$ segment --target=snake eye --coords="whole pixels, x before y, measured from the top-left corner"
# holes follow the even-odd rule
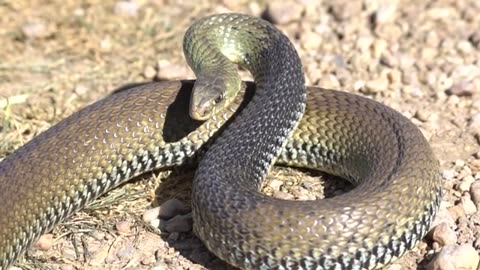
[[[218,103],[222,102],[223,98],[223,95],[221,95],[217,96],[214,100],[214,104],[220,104]]]

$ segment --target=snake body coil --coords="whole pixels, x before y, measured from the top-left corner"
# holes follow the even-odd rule
[[[149,170],[182,164],[218,135],[201,161],[194,180],[192,200],[195,232],[212,252],[229,263],[245,269],[372,269],[388,263],[412,247],[425,235],[439,205],[441,190],[437,163],[427,142],[417,128],[407,119],[393,110],[374,101],[347,93],[308,87],[306,98],[302,69],[298,56],[286,37],[268,23],[252,17],[238,14],[222,14],[201,19],[186,33],[185,46],[189,63],[202,80],[220,75],[220,84],[235,87],[242,85],[237,79],[229,77],[231,68],[225,57],[247,67],[255,77],[256,91],[250,83],[238,97],[225,97],[233,104],[225,110],[213,113],[205,122],[194,121],[188,117],[191,82],[166,82],[146,84],[114,94],[77,112],[38,136],[0,162],[0,269],[5,269],[37,238],[72,213],[119,184]],[[275,161],[281,164],[319,169],[351,180],[357,187],[346,194],[319,201],[285,201],[265,196],[258,192],[264,176]],[[226,121],[228,128],[217,132]]]

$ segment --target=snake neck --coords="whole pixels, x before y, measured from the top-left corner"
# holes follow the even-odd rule
[[[212,177],[222,179],[215,182],[228,184],[228,182],[239,183],[245,182],[256,189],[260,186],[264,175],[274,162],[289,135],[296,125],[304,112],[306,96],[305,83],[301,61],[295,49],[286,36],[270,24],[260,19],[248,16],[232,14],[221,14],[203,19],[196,24],[195,28],[187,30],[185,51],[200,52],[203,60],[197,55],[186,54],[188,61],[197,74],[209,76],[208,71],[222,77],[231,70],[235,63],[245,67],[251,72],[257,86],[255,95],[250,103],[224,132],[217,142],[212,145],[200,164],[200,170],[197,174],[198,183],[205,179],[208,183]],[[198,36],[207,36],[206,32],[210,34],[208,39],[203,39],[198,43]],[[204,174],[202,168],[211,168]],[[225,156],[229,155],[219,161],[217,157]],[[238,76],[236,71],[231,77]],[[228,59],[234,63],[226,63]]]

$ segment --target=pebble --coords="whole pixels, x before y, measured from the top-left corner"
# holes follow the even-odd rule
[[[393,68],[397,67],[399,64],[399,59],[394,55],[388,52],[384,52],[381,56],[380,58],[380,62],[384,65],[388,67]],[[397,78],[394,80],[392,81],[399,82],[401,78],[401,74],[399,70],[395,69],[389,73],[393,73],[394,72],[398,74],[395,74]]]
[[[73,88],[73,92],[78,95],[84,95],[89,92],[90,89],[86,86],[82,84],[78,84]]]
[[[476,206],[478,208],[480,208],[480,180],[476,180],[475,183],[474,181],[470,187],[470,190],[471,198],[473,202]]]
[[[442,171],[442,178],[446,180],[452,180],[456,175],[456,171],[452,169],[447,169]]]
[[[473,176],[472,175],[468,175],[464,177],[463,177],[459,185],[458,186],[458,190],[462,192],[466,192],[470,190],[471,188],[471,186],[475,180]]]
[[[374,14],[373,18],[376,25],[383,24],[388,22],[392,22],[395,18],[395,15],[397,8],[398,1],[392,1],[394,0],[390,1],[385,1],[379,5],[377,9]]]
[[[387,48],[388,44],[386,40],[382,39],[375,39],[373,43],[371,48],[373,57],[376,58],[380,58]]]
[[[337,21],[344,21],[362,12],[362,1],[355,1],[340,0],[336,1],[330,1],[329,4],[328,9],[329,11]]]
[[[118,232],[122,235],[126,235],[130,233],[131,233],[131,223],[128,221],[120,221],[116,223],[115,226]]]
[[[280,191],[275,191],[273,195],[273,197],[280,199],[287,200],[293,200],[294,198],[295,197],[291,194],[286,192]]]
[[[116,1],[114,8],[114,12],[119,15],[127,16],[132,17],[136,17],[138,12],[138,5],[136,1],[118,1],[117,3]]]
[[[476,31],[470,35],[469,40],[475,48],[480,49],[480,30],[478,31]]]
[[[415,118],[423,122],[427,122],[429,120],[431,113],[431,111],[423,109],[420,109],[415,112]]]
[[[433,228],[431,232],[432,234],[432,240],[438,243],[442,246],[451,245],[455,244],[457,240],[457,237],[454,231],[449,227],[447,223],[443,222]]]
[[[468,96],[472,96],[473,94],[476,90],[475,84],[471,81],[464,81],[453,84],[449,89],[446,90],[447,95],[453,95],[463,97]]]
[[[184,215],[178,215],[166,221],[165,226],[165,230],[170,233],[175,232],[188,232],[192,230],[193,220],[191,213]]]
[[[275,190],[279,190],[280,188],[284,183],[283,181],[276,179],[272,179],[269,183],[268,185],[273,189]]]
[[[461,201],[464,211],[466,215],[471,215],[477,212],[477,208],[471,199],[469,194],[466,194],[466,196],[462,196]]]
[[[44,234],[38,239],[34,246],[39,249],[45,251],[50,250],[52,247],[54,243],[54,239],[53,234]]]
[[[23,33],[26,37],[34,39],[35,38],[44,38],[49,36],[51,31],[49,31],[45,23],[38,22],[36,23],[31,23],[23,25],[21,29]]]
[[[301,20],[302,13],[304,10],[303,6],[294,1],[282,0],[284,1],[273,1],[268,4],[266,9],[264,13],[264,17],[268,20],[275,24],[279,24],[281,25],[289,23],[293,21]]]
[[[472,161],[471,160],[470,164],[469,164],[472,170],[472,172],[476,172],[480,171],[480,159],[476,159]]]
[[[474,248],[469,245],[465,244],[460,246],[454,245],[450,245],[443,247],[441,251],[432,260],[427,267],[428,270],[476,270],[480,259],[478,254]]]
[[[376,93],[385,91],[388,87],[389,83],[387,79],[382,77],[376,79],[368,81],[363,89],[363,92],[366,94],[376,94]]]
[[[152,79],[156,76],[157,72],[155,68],[152,66],[146,66],[143,72],[143,76],[147,79]]]
[[[448,209],[448,210],[450,214],[454,220],[457,220],[464,215],[465,215],[465,210],[462,204],[458,204],[449,208]]]
[[[149,255],[145,255],[141,260],[140,263],[143,265],[153,265],[156,261],[155,256],[152,254],[147,254]]]
[[[169,219],[175,216],[184,214],[189,213],[191,209],[178,199],[174,198],[166,201],[159,206],[151,209],[146,210],[143,215],[143,221],[149,224],[152,220],[159,219]]]

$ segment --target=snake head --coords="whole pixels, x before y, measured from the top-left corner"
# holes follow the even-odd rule
[[[223,110],[227,104],[226,100],[227,92],[227,85],[224,79],[217,77],[203,77],[196,80],[191,95],[189,112],[191,117],[196,120],[204,121],[208,119],[219,111]]]

